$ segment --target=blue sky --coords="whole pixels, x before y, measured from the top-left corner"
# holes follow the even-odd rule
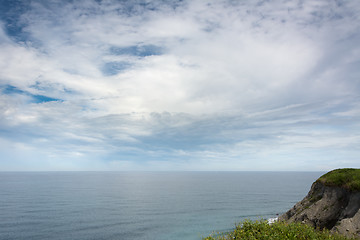
[[[261,170],[323,171],[343,167],[360,167],[360,14],[360,2],[323,0],[299,1],[210,1],[202,0],[178,1],[52,0],[0,0],[0,171],[124,170]]]

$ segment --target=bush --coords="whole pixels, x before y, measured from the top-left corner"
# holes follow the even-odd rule
[[[327,239],[336,240],[348,240],[349,238],[335,234],[330,233],[327,229],[322,231],[313,229],[312,227],[305,224],[299,223],[293,223],[277,222],[270,224],[265,220],[255,221],[251,221],[247,220],[237,225],[234,231],[229,233],[223,234],[214,234],[202,239],[205,240],[245,240],[253,240],[257,239],[270,240],[276,240],[280,239],[291,240],[323,240]]]

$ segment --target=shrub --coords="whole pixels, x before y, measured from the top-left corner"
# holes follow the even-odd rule
[[[323,240],[327,239],[336,240],[346,240],[350,239],[345,237],[337,234],[332,234],[327,230],[319,231],[321,230],[316,230],[312,227],[305,224],[299,223],[293,223],[277,222],[270,224],[265,220],[255,221],[251,221],[247,220],[237,225],[233,232],[228,233],[224,234],[214,234],[202,239],[205,240],[253,240],[257,239],[264,240],[276,240],[280,239],[291,240]]]

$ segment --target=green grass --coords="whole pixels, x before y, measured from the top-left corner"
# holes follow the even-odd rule
[[[276,222],[269,225],[266,220],[255,221],[251,221],[247,220],[237,225],[234,231],[229,233],[223,234],[219,233],[211,235],[202,239],[205,240],[253,240],[257,239],[264,240],[276,240],[280,239],[289,240],[323,240],[327,239],[336,240],[346,240],[351,239],[337,234],[332,234],[327,230],[320,231],[316,230],[312,227],[305,224],[299,223],[294,223]]]
[[[360,169],[344,168],[346,169],[337,169],[329,172],[320,177],[317,181],[322,183],[328,186],[336,186],[343,187],[351,191],[360,191]]]

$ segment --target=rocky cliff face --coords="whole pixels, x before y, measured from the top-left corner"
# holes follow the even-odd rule
[[[279,220],[290,222],[301,222],[312,225],[314,228],[327,229],[338,232],[347,236],[360,238],[360,191],[351,191],[341,187],[327,186],[317,180],[312,186],[307,196],[286,213],[279,217]]]

